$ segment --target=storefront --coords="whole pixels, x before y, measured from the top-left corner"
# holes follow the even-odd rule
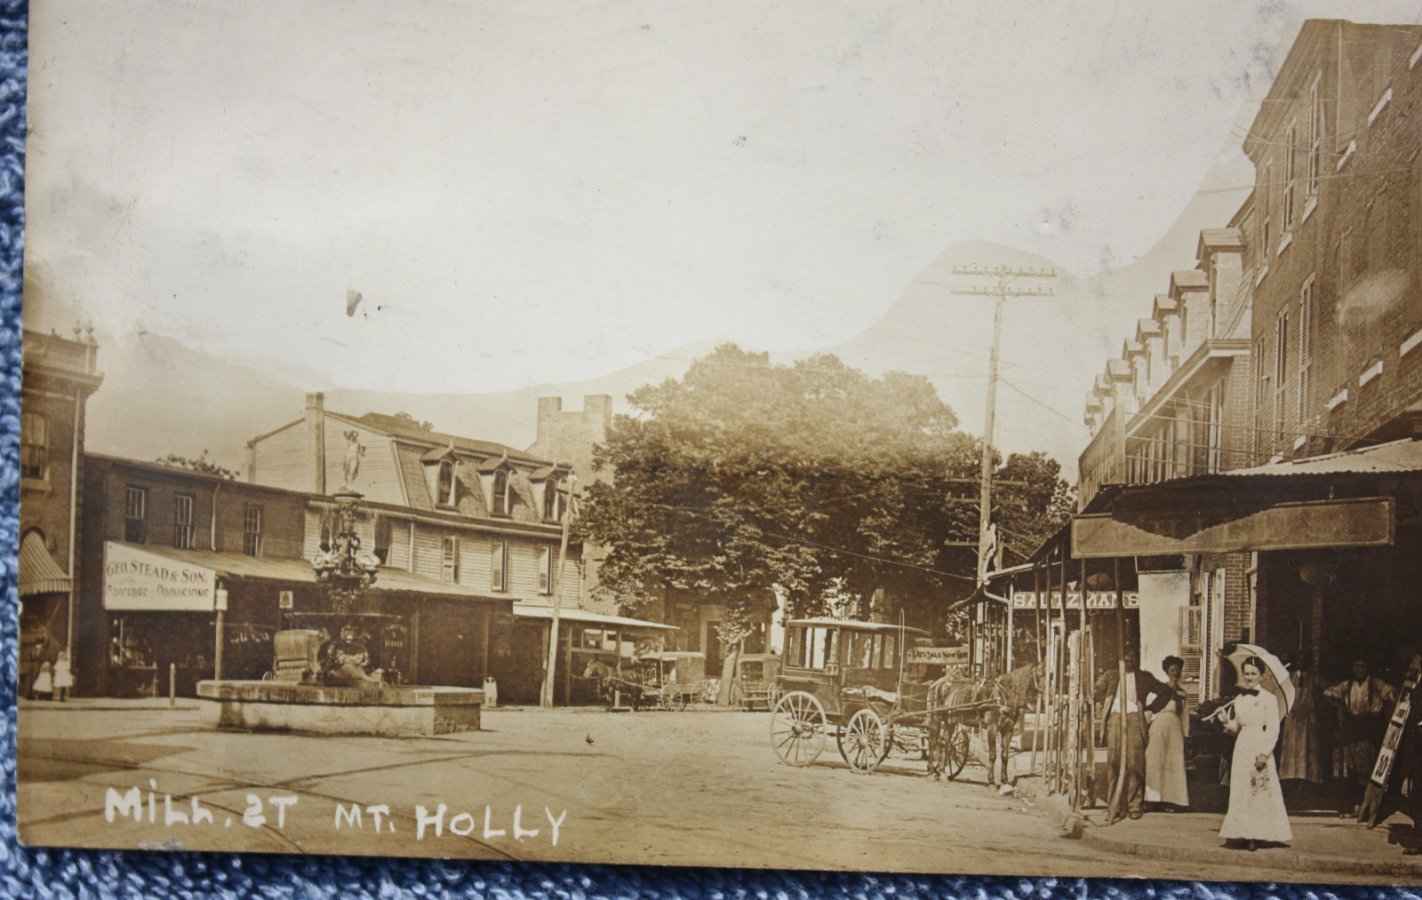
[[[19,696],[29,696],[30,687],[44,662],[54,663],[67,640],[67,613],[72,581],[49,552],[40,533],[32,531],[23,537],[20,548],[18,589],[21,607],[19,633]]]
[[[595,613],[580,609],[559,609],[559,659],[555,661],[555,702],[562,705],[599,704],[598,679],[586,674],[603,666],[618,673],[643,654],[664,649],[666,637],[678,631],[675,626],[625,617]],[[495,660],[501,662],[499,684],[501,703],[537,705],[547,659],[553,607],[514,603],[512,615],[500,621],[496,634]]]
[[[1105,488],[1074,524],[1073,550],[1090,557],[1124,553],[1177,555],[1194,573],[1190,605],[1200,607],[1196,641],[1207,648],[1206,668],[1225,643],[1247,639],[1258,642],[1297,667],[1307,667],[1327,679],[1344,677],[1353,658],[1361,658],[1390,680],[1399,680],[1409,658],[1422,644],[1422,615],[1415,597],[1422,570],[1422,442],[1406,440],[1348,452],[1142,486]],[[1221,561],[1231,556],[1245,560],[1238,578]],[[1228,688],[1222,674],[1204,690],[1211,697]]]
[[[375,586],[350,606],[336,609],[306,560],[249,557],[241,554],[106,542],[102,598],[109,638],[101,692],[115,696],[194,695],[196,682],[206,679],[260,680],[273,668],[273,637],[279,630],[308,629],[334,637],[349,625],[386,682],[478,686],[491,674],[489,649],[493,617],[510,609],[509,601],[479,597],[456,585],[433,582],[402,570],[381,570]]]

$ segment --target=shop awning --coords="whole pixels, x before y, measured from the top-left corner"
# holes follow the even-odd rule
[[[1222,552],[1294,550],[1298,549],[1385,546],[1394,543],[1393,499],[1389,497],[1355,498],[1221,507],[1175,506],[1163,502],[1155,509],[1134,508],[1077,516],[1072,521],[1072,556],[1078,559]]]
[[[52,557],[39,534],[31,531],[22,539],[19,556],[18,590],[21,597],[43,594],[68,593],[71,589],[71,580],[60,565]]]
[[[580,609],[561,608],[559,612],[560,621],[570,621],[585,625],[594,625],[609,629],[618,629],[658,631],[669,631],[680,630],[675,626],[621,616],[602,614]],[[513,607],[513,614],[519,618],[552,620],[552,607],[515,603]]]
[[[259,579],[297,585],[316,584],[316,576],[310,562],[304,559],[257,557],[232,552],[176,548],[158,545],[115,545],[214,572],[217,576],[228,579]],[[476,590],[467,585],[440,581],[401,569],[381,568],[370,591],[378,596],[380,592],[398,592],[447,597],[474,601],[509,602],[510,598]]]

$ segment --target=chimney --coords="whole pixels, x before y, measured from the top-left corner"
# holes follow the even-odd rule
[[[551,396],[553,397],[538,397],[537,402],[537,426],[535,446],[542,447],[546,446],[545,442],[553,439],[553,429],[556,424],[556,419],[560,415],[562,407],[561,397]]]
[[[308,445],[311,451],[310,462],[310,484],[313,493],[326,494],[326,466],[324,418],[324,394],[320,392],[306,394],[305,422],[307,431]]]

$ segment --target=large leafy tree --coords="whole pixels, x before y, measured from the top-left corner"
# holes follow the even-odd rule
[[[971,590],[976,563],[977,483],[980,443],[956,429],[957,419],[925,378],[895,373],[874,379],[825,354],[787,365],[772,365],[767,357],[726,344],[693,363],[683,378],[641,388],[629,396],[636,414],[617,417],[594,463],[615,470],[615,480],[590,485],[582,526],[588,537],[609,548],[599,573],[600,584],[630,610],[668,591],[727,605],[729,640],[736,638],[737,611],[779,592],[795,615],[820,613],[841,602],[861,615],[903,612],[911,623],[936,625],[935,612]],[[1016,463],[1013,473],[1047,480],[1013,510],[1030,517],[1038,494],[1053,495],[1061,488],[1050,466]]]

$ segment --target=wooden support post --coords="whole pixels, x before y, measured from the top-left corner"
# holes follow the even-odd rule
[[[1040,567],[1034,562],[1033,569],[1034,612],[1034,641],[1041,688],[1038,693],[1034,723],[1029,769],[1030,774],[1035,775],[1037,771],[1037,757],[1043,714],[1043,702],[1046,691],[1046,682],[1043,667],[1040,602],[1041,598],[1040,583]]]
[[[1123,793],[1127,769],[1128,751],[1127,743],[1128,735],[1125,706],[1126,697],[1124,656],[1125,648],[1123,602],[1123,592],[1120,577],[1120,559],[1116,557],[1113,561],[1113,577],[1116,594],[1114,613],[1116,632],[1118,678],[1116,704],[1118,720],[1119,764],[1117,772],[1113,773],[1114,783],[1108,798],[1107,815],[1108,821],[1122,817],[1124,813],[1121,808],[1124,804]]]

